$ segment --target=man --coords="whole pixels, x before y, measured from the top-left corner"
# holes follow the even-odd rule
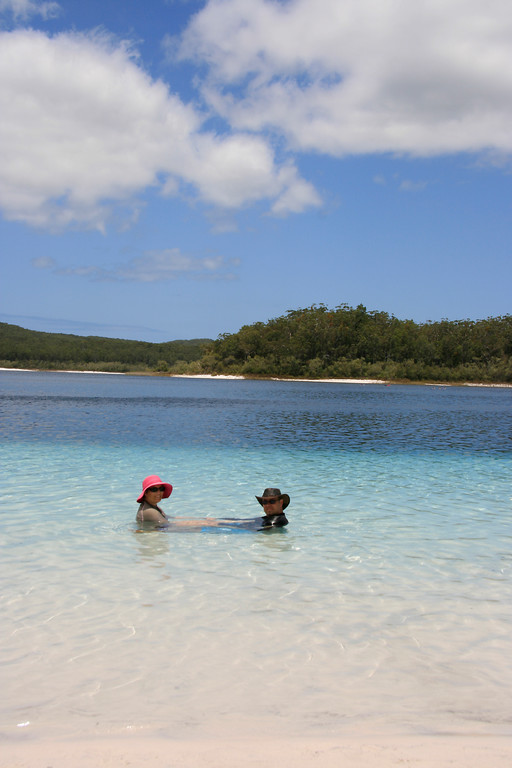
[[[288,524],[284,511],[290,502],[290,498],[288,494],[282,494],[279,488],[266,488],[261,496],[256,496],[257,500],[263,508],[265,513],[262,519],[262,527],[282,527]]]

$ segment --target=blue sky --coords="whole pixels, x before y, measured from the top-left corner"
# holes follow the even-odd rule
[[[0,320],[36,330],[159,341],[211,337],[312,304],[364,306],[420,322],[511,314],[512,276],[512,7],[507,0],[378,0],[124,0],[0,1]]]

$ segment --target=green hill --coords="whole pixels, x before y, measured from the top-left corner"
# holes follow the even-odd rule
[[[0,322],[0,367],[26,368],[112,371],[123,372],[179,371],[195,365],[202,357],[205,345],[212,342],[207,339],[179,340],[162,343],[155,343],[91,336],[50,333],[28,330],[15,325]]]

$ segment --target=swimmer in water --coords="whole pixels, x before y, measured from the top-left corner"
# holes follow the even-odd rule
[[[162,481],[158,475],[151,475],[144,479],[142,485],[142,492],[137,499],[140,505],[136,517],[137,522],[141,523],[145,522],[164,523],[168,521],[168,517],[159,506],[162,499],[167,498],[171,495],[173,488],[171,484]]]
[[[290,503],[290,498],[288,494],[282,494],[279,488],[266,488],[261,496],[255,497],[263,508],[265,514],[261,519],[263,528],[272,527],[282,527],[288,525],[288,520],[283,512]]]
[[[142,491],[136,500],[140,505],[136,517],[137,523],[155,523],[158,527],[175,526],[193,528],[214,527],[219,525],[218,521],[210,518],[202,519],[170,519],[161,508],[159,505],[164,498],[168,498],[172,494],[173,486],[169,483],[165,482],[157,475],[150,475],[143,480],[142,485]]]

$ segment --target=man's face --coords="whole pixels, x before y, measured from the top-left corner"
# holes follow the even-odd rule
[[[266,516],[267,515],[279,514],[283,512],[283,500],[276,497],[264,497],[262,500],[262,505]]]

